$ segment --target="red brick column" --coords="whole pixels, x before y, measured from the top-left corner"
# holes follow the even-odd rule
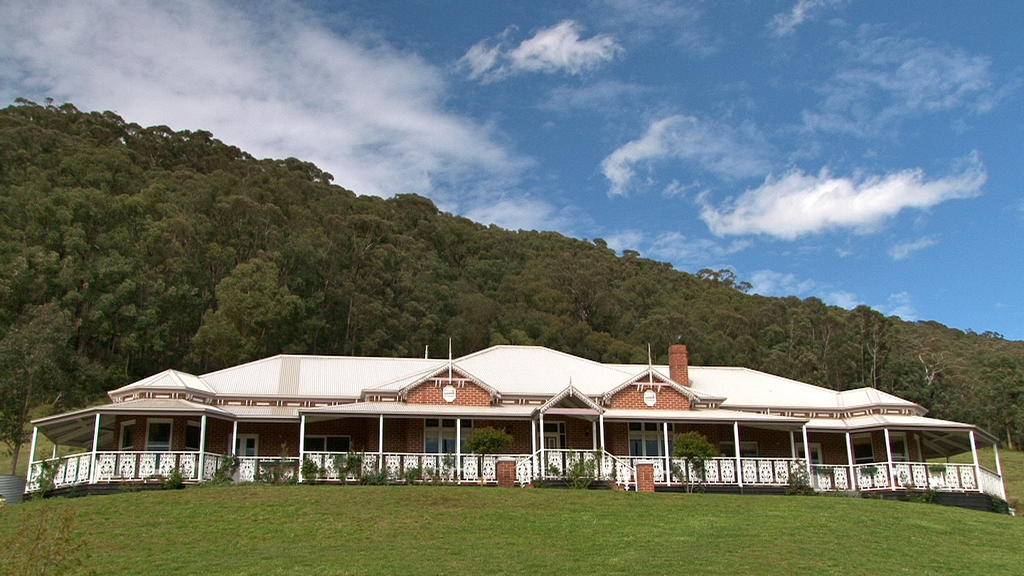
[[[637,481],[637,492],[655,492],[654,473],[653,463],[647,463],[638,463],[636,467]]]
[[[497,460],[497,478],[499,486],[511,488],[515,486],[516,482],[516,460],[509,458],[505,458]]]

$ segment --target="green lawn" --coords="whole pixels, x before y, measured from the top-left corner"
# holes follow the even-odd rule
[[[748,496],[426,486],[258,486],[250,485],[134,493],[73,499],[55,499],[0,508],[0,565],[12,570],[35,550],[73,550],[76,545],[89,554],[85,566],[99,574],[424,574],[459,573],[661,574],[691,572],[702,575],[725,574],[1020,574],[1024,524],[1008,516],[923,504],[835,497]],[[71,525],[71,532],[62,538],[58,527]]]
[[[1024,512],[1021,508],[1024,503],[1024,452],[1016,450],[1003,450],[999,452],[1004,480],[1004,484],[1007,494],[1007,500],[1018,509],[1018,513],[1024,517]],[[988,469],[995,470],[993,452],[991,448],[978,450],[979,462]],[[972,463],[972,456],[970,452],[951,457],[950,462]]]

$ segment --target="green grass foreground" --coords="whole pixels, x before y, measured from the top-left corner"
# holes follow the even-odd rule
[[[453,573],[544,574],[666,574],[670,573],[723,574],[1020,574],[1024,523],[1008,516],[923,504],[834,497],[751,496],[429,486],[249,486],[199,488],[40,501],[0,509],[0,555],[25,559],[42,540],[31,532],[72,525],[64,543],[42,542],[42,547],[81,547],[84,567],[96,574],[442,574]],[[0,558],[10,568],[19,562]]]

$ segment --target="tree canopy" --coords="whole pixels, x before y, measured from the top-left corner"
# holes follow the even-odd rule
[[[458,355],[499,343],[543,345],[603,362],[647,362],[647,344],[665,362],[669,344],[687,343],[693,364],[746,366],[836,389],[872,386],[923,404],[934,416],[974,422],[1015,443],[1024,441],[1024,343],[952,329],[934,322],[906,322],[863,306],[849,311],[812,298],[770,298],[744,293],[752,287],[729,270],[703,270],[695,276],[629,251],[619,256],[601,240],[578,240],[554,232],[510,231],[440,212],[429,199],[399,192],[389,199],[359,195],[332,183],[336,177],[298,159],[258,159],[201,131],[173,131],[163,126],[143,128],[109,112],[83,112],[68,104],[56,106],[21,101],[0,111],[0,346],[13,351],[42,312],[56,319],[43,338],[55,364],[30,370],[58,370],[61,377],[33,390],[32,402],[63,410],[100,399],[105,391],[170,367],[199,373],[277,353],[420,356],[426,347],[446,351],[449,336]],[[9,387],[21,386],[29,369],[4,362],[2,378],[6,412]]]

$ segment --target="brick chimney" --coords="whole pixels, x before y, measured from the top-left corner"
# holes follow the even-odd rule
[[[686,345],[678,344],[669,346],[669,375],[672,380],[677,383],[684,386],[690,386],[690,381],[688,375],[688,350]]]

